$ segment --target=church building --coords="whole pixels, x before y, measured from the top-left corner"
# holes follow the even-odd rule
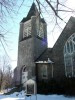
[[[75,18],[73,17],[71,17],[60,35],[53,47],[54,48],[48,48],[47,39],[47,25],[44,19],[42,17],[41,19],[40,13],[36,7],[37,6],[33,3],[26,17],[21,20],[20,25],[19,37],[18,48],[18,57],[17,66],[14,71],[14,76],[15,84],[17,85],[21,84],[25,84],[25,82],[29,79],[34,79],[39,81],[40,82],[42,80],[48,81],[53,78],[57,80],[67,77],[75,77]]]

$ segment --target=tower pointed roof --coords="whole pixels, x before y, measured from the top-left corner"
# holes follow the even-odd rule
[[[35,16],[37,11],[37,9],[35,3],[33,3],[28,13],[27,17]]]
[[[39,13],[36,6],[34,2],[33,3],[27,15],[27,17],[23,18],[21,22],[24,22],[30,19],[32,15],[33,16],[36,16],[37,14],[38,13]]]

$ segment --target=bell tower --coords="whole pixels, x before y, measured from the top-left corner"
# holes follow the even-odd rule
[[[40,55],[47,49],[47,30],[46,26],[47,27],[46,23],[43,18],[40,17],[40,14],[37,9],[35,4],[33,3],[31,7],[27,16],[28,17],[23,18],[21,22],[20,23],[20,30],[19,35],[18,50],[18,55],[17,70],[17,76],[18,74],[17,82],[21,82],[21,72],[22,66],[25,66],[28,72],[28,79],[33,78],[31,77],[35,77],[35,62]]]

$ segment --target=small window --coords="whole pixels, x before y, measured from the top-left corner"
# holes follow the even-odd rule
[[[67,50],[66,52],[66,44],[64,48],[64,52],[66,55]]]
[[[23,72],[27,72],[27,68],[25,67],[23,67]]]
[[[70,52],[70,46],[68,41],[67,43],[67,50],[69,54]]]
[[[42,78],[47,78],[47,65],[43,65],[42,68]]]
[[[73,39],[74,43],[75,41],[75,36]]]
[[[71,40],[70,43],[70,51],[73,52],[73,45]]]
[[[73,73],[75,78],[75,71]]]
[[[74,52],[75,50],[75,44],[73,44],[74,48]]]
[[[26,66],[23,70],[24,73],[26,69]]]
[[[72,59],[68,58],[64,61],[66,61],[66,67],[71,67],[72,63],[71,65],[71,60]]]

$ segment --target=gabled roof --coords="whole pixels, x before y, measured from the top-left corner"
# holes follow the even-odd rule
[[[28,13],[27,17],[30,18],[31,16],[35,16],[36,14],[37,9],[35,3],[33,3]]]
[[[36,60],[35,62],[44,61],[48,61],[48,57],[51,61],[53,61],[52,56],[52,48],[47,48]]]
[[[74,30],[75,30],[75,17],[72,17],[72,15],[54,45],[53,48],[57,48],[58,47],[59,50],[59,47],[58,46],[61,45],[60,43],[62,43],[63,46],[66,41],[66,39],[68,39],[70,37],[70,35],[72,35],[74,33]],[[64,40],[64,41],[63,40]],[[62,41],[63,41],[63,42]]]

